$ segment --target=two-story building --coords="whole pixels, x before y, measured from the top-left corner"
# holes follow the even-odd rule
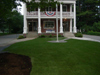
[[[26,34],[33,33],[37,33],[38,35],[45,34],[56,34],[56,13],[58,16],[57,15],[58,19],[58,30],[59,34],[63,35],[63,33],[68,32],[72,33],[76,33],[77,32],[76,21],[76,0],[56,0],[61,3],[60,4],[60,5],[57,6],[58,10],[58,12],[56,12],[56,8],[51,8],[50,6],[44,9],[46,10],[42,11],[40,10],[42,9],[38,8],[34,11],[28,12],[26,6],[25,2],[24,5],[24,22],[23,33],[26,37]],[[39,2],[38,0],[35,1]],[[33,35],[35,34],[30,34]]]

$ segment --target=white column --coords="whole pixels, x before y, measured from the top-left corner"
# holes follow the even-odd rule
[[[70,32],[72,32],[72,19],[70,19]],[[70,16],[72,12],[72,4],[70,4]]]
[[[38,33],[41,33],[41,23],[40,12],[40,8],[38,8]]]
[[[62,20],[62,4],[60,2],[60,33],[63,33],[63,29]]]
[[[70,19],[70,32],[72,32],[72,19]]]
[[[77,33],[76,21],[76,3],[74,3],[74,23],[73,32],[76,33]]]
[[[23,8],[24,16],[24,25],[23,30],[23,34],[27,34],[28,33],[27,28],[28,30],[27,26],[27,22],[26,15],[27,10],[26,7],[26,3],[24,3],[23,6],[24,10]]]
[[[58,5],[56,3],[56,30],[57,38],[57,42],[59,42],[58,39]]]

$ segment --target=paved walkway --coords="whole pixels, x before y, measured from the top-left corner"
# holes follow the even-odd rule
[[[0,52],[11,45],[12,44],[16,43],[17,42],[25,41],[35,39],[33,38],[29,38],[21,39],[17,39],[18,36],[22,34],[14,34],[12,35],[0,36]]]

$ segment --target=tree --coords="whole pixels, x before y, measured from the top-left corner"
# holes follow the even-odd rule
[[[16,11],[12,12],[13,9],[20,5],[21,5],[19,1],[23,2],[29,5],[26,6],[29,8],[29,11],[33,11],[34,9],[39,7],[43,9],[44,8],[48,6],[55,7],[55,6],[57,2],[58,1],[54,2],[54,0],[49,0],[49,3],[48,0],[37,0],[41,2],[35,2],[35,0],[31,0],[29,3],[29,0],[1,0],[0,3],[0,30],[2,30],[4,32],[5,29],[8,28],[9,28],[9,32],[14,32],[15,33],[18,26],[21,27],[17,24],[18,22],[16,21],[21,20],[23,23],[21,15],[18,14],[20,13],[14,12]],[[31,6],[32,9],[30,9]],[[18,18],[19,17],[21,18]]]
[[[32,7],[33,8],[32,10],[29,11],[35,10],[34,9],[35,8],[40,7],[41,8],[45,8],[47,6],[51,5],[53,8],[57,2],[58,1],[54,2],[54,0],[49,0],[49,3],[48,0],[37,0],[41,2],[35,2],[35,0],[30,0],[32,1],[28,0],[1,0],[0,3],[0,18],[7,18],[8,17],[7,14],[11,14],[12,10],[13,9],[20,5],[21,5],[19,1],[24,2],[28,4],[29,4],[28,7]],[[16,3],[16,1],[17,1],[17,2]],[[29,1],[30,1],[30,2],[29,3]]]
[[[77,0],[77,26],[79,29],[82,28],[89,26],[88,27],[88,30],[91,30],[91,26],[93,26],[93,23],[96,22],[100,21],[100,15],[99,17],[100,13],[98,11],[99,8],[98,7],[99,3],[100,5],[100,0]],[[83,26],[86,25],[87,25],[87,26]],[[85,28],[85,29],[86,29],[87,28]]]
[[[9,33],[22,33],[22,32],[23,28],[22,30],[23,26],[23,16],[19,13],[17,12],[19,11],[13,11],[11,16],[7,19],[7,24],[9,29]]]
[[[0,21],[0,29],[4,34],[6,26],[6,21],[5,20],[1,18]]]
[[[22,33],[23,23],[23,17],[19,12],[15,10],[16,11],[12,11],[11,14],[13,14],[8,17],[7,18],[6,20],[2,18],[0,20],[0,29],[4,34],[4,31],[8,32],[5,30],[8,30],[10,34],[11,33]],[[7,15],[9,15],[8,13]]]

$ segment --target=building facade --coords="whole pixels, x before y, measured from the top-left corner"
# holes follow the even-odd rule
[[[60,2],[60,5],[57,6],[58,9],[57,10],[58,12],[56,13],[56,8],[51,8],[50,6],[44,9],[46,10],[42,11],[40,10],[42,9],[38,8],[34,11],[28,12],[26,6],[25,2],[24,4],[24,22],[23,33],[26,37],[26,34],[29,34],[29,32],[36,33],[39,35],[44,34],[56,34],[56,17],[58,17],[58,30],[59,34],[63,35],[64,32],[76,33],[77,32],[76,21],[76,0],[56,0]],[[37,0],[36,0],[37,2],[39,1]],[[57,14],[58,16],[55,15]]]

